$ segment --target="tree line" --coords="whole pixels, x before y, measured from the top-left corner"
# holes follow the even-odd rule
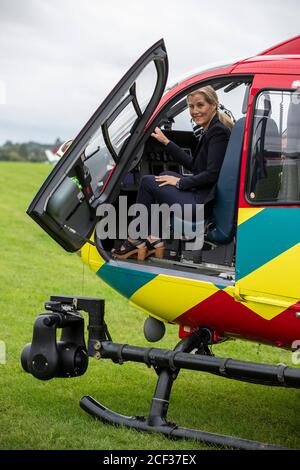
[[[54,152],[59,148],[62,143],[61,139],[57,138],[54,144],[41,144],[36,142],[18,143],[14,143],[10,141],[6,141],[0,148],[0,161],[29,162],[44,162],[48,160],[44,151],[48,149]]]

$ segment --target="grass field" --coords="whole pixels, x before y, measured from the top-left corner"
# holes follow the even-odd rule
[[[118,366],[110,362],[91,359],[88,371],[84,376],[74,379],[56,379],[46,382],[39,381],[23,371],[20,364],[20,356],[23,346],[31,340],[33,322],[37,315],[43,311],[43,303],[52,294],[96,296],[106,299],[106,318],[114,341],[140,345],[148,345],[142,334],[144,315],[130,306],[123,298],[100,280],[82,264],[78,256],[67,253],[48,237],[25,213],[29,203],[51,168],[44,164],[0,163],[0,228],[2,248],[0,266],[0,340],[5,342],[7,350],[7,363],[0,365],[0,449],[156,449],[207,449],[205,445],[191,441],[172,441],[157,435],[151,435],[105,425],[94,420],[79,408],[79,399],[84,395],[91,395],[107,406],[126,415],[147,415],[156,380],[156,373],[143,365],[130,363]],[[168,417],[182,426],[196,428],[300,449],[300,408],[299,391],[291,389],[272,388],[231,381],[204,373],[181,371],[173,389]],[[282,350],[239,341],[231,341],[214,347],[214,354],[248,360],[291,365],[291,353]],[[168,326],[167,334],[158,346],[173,348],[177,341],[177,327]]]

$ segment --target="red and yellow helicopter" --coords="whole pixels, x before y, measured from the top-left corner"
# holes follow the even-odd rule
[[[147,339],[154,342],[163,336],[165,322],[178,325],[181,340],[173,351],[156,348],[138,347],[112,342],[104,317],[104,301],[100,299],[54,296],[45,304],[48,311],[36,319],[32,342],[23,350],[22,363],[25,370],[40,379],[82,375],[88,366],[87,356],[108,358],[118,363],[134,361],[153,366],[158,374],[158,381],[148,418],[125,417],[108,409],[90,397],[81,398],[81,407],[103,421],[176,437],[189,437],[207,442],[242,448],[272,448],[268,445],[177,427],[167,422],[167,413],[172,384],[181,368],[210,372],[230,378],[268,385],[300,387],[300,370],[282,365],[267,365],[211,356],[209,346],[227,338],[236,337],[292,350],[298,349],[300,336],[300,287],[298,274],[300,256],[300,35],[250,58],[203,69],[166,89],[168,62],[164,40],[158,41],[134,64],[99,107],[57,163],[30,205],[28,213],[53,239],[69,252],[80,252],[83,261],[101,278],[147,315],[144,331]],[[235,120],[219,177],[211,222],[206,226],[205,243],[200,250],[188,250],[184,240],[167,239],[164,259],[148,258],[143,261],[133,259],[117,260],[112,258],[110,250],[119,246],[119,239],[98,239],[99,207],[105,203],[113,204],[118,214],[120,196],[126,196],[131,203],[135,201],[140,179],[145,174],[157,174],[168,169],[184,174],[184,170],[151,135],[156,126],[161,127],[168,137],[188,152],[192,152],[195,138],[188,121],[186,96],[189,92],[210,84],[217,92],[224,109],[229,109]],[[81,310],[89,313],[89,340],[86,348]],[[62,328],[61,341],[56,341],[56,328]]]

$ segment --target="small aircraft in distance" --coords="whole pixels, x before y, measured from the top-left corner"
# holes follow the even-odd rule
[[[56,164],[60,159],[66,151],[71,144],[73,140],[69,140],[60,145],[61,146],[57,149],[54,149],[54,151],[50,149],[46,149],[45,152],[46,158],[47,156],[47,161],[52,164]]]
[[[55,377],[69,377],[82,375],[88,367],[88,356],[111,360],[120,364],[127,361],[141,362],[156,369],[158,381],[148,418],[127,417],[109,410],[89,396],[81,399],[81,408],[105,422],[123,425],[145,431],[156,431],[168,436],[198,439],[205,442],[246,449],[269,448],[273,446],[177,427],[166,420],[172,384],[181,368],[208,372],[228,378],[266,385],[300,388],[300,368],[281,365],[270,365],[216,357],[211,354],[210,346],[230,338],[238,338],[294,351],[300,347],[300,78],[300,35],[247,59],[223,63],[218,66],[207,67],[165,89],[168,72],[167,53],[163,39],[157,42],[127,72],[83,128],[48,177],[28,208],[28,214],[59,244],[68,252],[80,252],[82,259],[101,278],[147,315],[143,331],[150,342],[159,341],[163,336],[165,323],[178,325],[180,341],[173,351],[113,343],[104,319],[104,300],[54,295],[45,305],[48,312],[40,315],[35,323],[32,343],[25,346],[22,356],[22,367],[38,379],[46,380]],[[218,180],[212,216],[206,227],[205,242],[201,249],[189,251],[184,240],[166,239],[164,259],[149,256],[146,260],[131,259],[117,260],[112,258],[112,249],[119,246],[119,239],[102,240],[97,236],[98,210],[102,204],[109,202],[118,209],[118,200],[124,195],[135,202],[141,176],[148,174],[157,175],[168,169],[184,175],[184,170],[151,135],[156,126],[161,127],[168,138],[192,153],[196,142],[192,129],[188,127],[187,94],[207,84],[213,87],[225,109],[230,110],[235,120]],[[89,336],[87,348],[84,339],[84,321],[79,311],[87,311],[89,316]],[[63,331],[59,342],[55,339],[58,327]],[[124,318],[120,318],[120,328],[124,328]]]
[[[46,149],[45,152],[45,154],[47,158],[48,163],[52,164],[56,164],[59,161],[60,157],[55,153],[51,150],[50,149]]]

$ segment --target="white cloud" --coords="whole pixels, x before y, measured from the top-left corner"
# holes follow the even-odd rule
[[[175,77],[204,64],[234,57],[247,57],[298,34],[299,5],[296,0],[288,0],[284,3],[274,0],[245,2],[234,0],[209,2],[200,0],[150,0],[110,0],[0,0],[0,79],[7,84],[7,104],[0,107],[0,143],[8,139],[15,141],[37,140],[51,142],[58,136],[65,138],[73,137],[80,129],[107,94],[131,65],[147,48],[161,37],[165,37],[170,63],[169,81],[174,81]]]
[[[4,81],[2,80],[0,80],[0,105],[2,105],[6,104],[6,85]]]

